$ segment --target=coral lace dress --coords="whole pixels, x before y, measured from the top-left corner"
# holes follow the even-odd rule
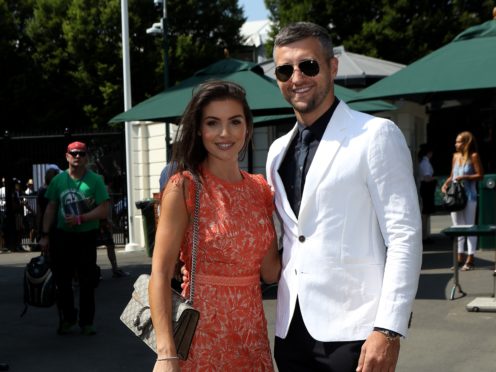
[[[199,241],[196,270],[194,306],[199,309],[201,315],[188,360],[180,363],[181,371],[273,371],[273,367],[260,288],[260,269],[261,263],[275,235],[272,223],[273,197],[269,187],[262,176],[242,172],[243,180],[235,183],[227,182],[202,169],[202,189],[200,203]],[[186,233],[180,256],[187,268],[191,270],[191,247],[192,231],[190,226]],[[194,182],[190,181],[186,203],[191,216],[194,209]],[[173,177],[186,177],[192,180],[190,173],[184,173]],[[185,286],[183,295],[189,296],[189,286]]]

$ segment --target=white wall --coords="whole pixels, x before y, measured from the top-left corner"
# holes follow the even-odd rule
[[[377,116],[388,118],[396,123],[404,135],[408,146],[410,150],[414,164],[414,169],[416,169],[417,159],[417,154],[419,146],[427,141],[427,128],[428,116],[425,109],[425,106],[411,102],[402,100],[398,100],[392,103],[397,106],[398,110],[384,112],[375,114]]]
[[[258,174],[263,174],[265,177],[266,163],[268,151],[270,146],[269,139],[269,135],[270,127],[258,127],[254,129],[253,140],[253,173]]]
[[[166,132],[164,123],[146,122],[135,122],[132,126],[132,178],[134,202],[138,201],[153,198],[153,194],[159,192],[159,178],[162,170],[166,163],[166,159],[165,138]],[[133,205],[133,223],[135,243],[144,248],[144,230],[142,226],[142,212]],[[171,124],[170,137],[174,138],[176,125]]]

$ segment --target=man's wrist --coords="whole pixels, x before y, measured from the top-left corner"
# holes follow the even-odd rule
[[[386,337],[389,342],[395,341],[395,340],[399,339],[402,335],[396,332],[383,328],[378,327],[374,327],[374,331],[381,333]]]

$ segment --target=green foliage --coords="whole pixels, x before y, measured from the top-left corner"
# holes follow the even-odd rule
[[[36,128],[93,127],[105,127],[109,119],[123,110],[121,18],[121,0],[0,0],[0,105],[3,110],[3,129],[27,130]],[[445,44],[467,27],[487,20],[494,5],[492,0],[370,0],[340,1],[318,0],[265,0],[275,25],[272,34],[287,23],[302,20],[313,21],[329,29],[337,46],[343,43],[348,50],[404,63],[408,63]],[[167,0],[167,33],[169,86],[183,80],[199,69],[224,57],[225,49],[234,54],[241,43],[239,31],[245,19],[237,0]],[[161,19],[163,11],[154,9],[152,0],[128,0],[132,91],[132,98],[134,105],[164,89],[164,37],[147,35],[145,30]]]
[[[349,36],[344,42],[345,47],[365,54],[408,64],[424,56],[449,42],[459,33],[468,27],[488,20],[492,6],[488,1],[454,1],[428,0],[412,2],[403,0],[401,1],[386,1],[383,7],[375,18],[365,21],[359,31]]]
[[[491,18],[491,12],[494,5],[492,0],[360,0],[351,1],[305,0],[264,0],[271,15],[271,19],[275,24],[271,33],[272,39],[281,27],[296,21],[310,21],[327,28],[330,32],[335,45],[344,45],[347,50],[401,63],[407,64],[422,57],[452,40],[459,33],[471,25],[481,23]],[[272,48],[268,47],[270,55]]]
[[[169,24],[168,34],[170,42],[169,63],[169,75],[172,83],[183,80],[191,75],[196,71],[224,57],[224,49],[235,51],[241,44],[241,37],[238,31],[246,20],[236,0],[167,0]]]
[[[123,111],[121,16],[121,0],[0,0],[0,31],[2,35],[0,42],[0,105],[6,108],[5,129],[15,127],[17,131],[37,128],[92,127],[104,127],[111,117]],[[223,49],[235,50],[240,44],[239,30],[245,20],[236,0],[167,0],[168,30],[167,34],[169,64],[168,68],[171,85],[189,76],[195,71],[223,57]],[[132,99],[135,104],[162,90],[164,86],[164,37],[147,35],[145,30],[162,17],[162,11],[154,9],[152,0],[128,0],[132,91]]]

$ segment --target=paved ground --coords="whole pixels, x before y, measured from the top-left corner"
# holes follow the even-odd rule
[[[154,357],[147,347],[134,337],[120,321],[119,316],[128,300],[133,282],[137,276],[150,270],[150,260],[144,252],[130,252],[118,251],[118,262],[132,276],[113,280],[104,248],[98,252],[98,261],[103,270],[103,279],[97,291],[97,310],[96,323],[98,335],[90,337],[84,337],[76,333],[62,337],[55,334],[57,318],[54,308],[46,309],[30,308],[23,318],[18,317],[22,310],[22,274],[24,266],[37,253],[0,253],[0,362],[8,361],[11,371],[27,372],[31,371],[50,372],[122,372],[151,371]],[[496,313],[473,313],[465,310],[465,305],[476,297],[490,297],[493,291],[494,252],[478,252],[476,260],[477,270],[460,273],[461,286],[468,296],[451,301],[447,300],[452,286],[451,257],[451,242],[437,232],[451,224],[446,216],[436,216],[432,222],[434,243],[424,247],[423,267],[417,299],[414,306],[414,317],[410,337],[402,342],[402,350],[397,372],[435,372],[496,371]],[[273,291],[269,291],[264,301],[271,341],[273,336],[275,301]]]

